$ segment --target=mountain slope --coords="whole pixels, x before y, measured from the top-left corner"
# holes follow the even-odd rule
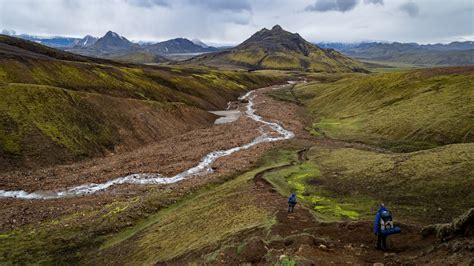
[[[105,35],[97,40],[93,45],[89,47],[89,49],[98,50],[105,51],[103,52],[108,52],[120,50],[124,50],[129,49],[137,45],[134,44],[124,37],[117,34],[117,33],[110,31],[108,31]]]
[[[93,45],[97,42],[98,38],[88,35],[82,39],[76,42],[76,44],[72,47],[75,48],[82,48],[89,47]]]
[[[191,40],[193,43],[204,48],[208,48],[209,46],[200,40],[198,39],[195,39]]]
[[[363,43],[355,45],[353,44],[346,45],[342,44],[325,44],[325,46],[333,48],[349,56],[356,58],[370,60],[396,62],[423,65],[470,65],[474,64],[474,43],[467,41],[465,42],[455,42],[448,44],[437,44],[421,45],[414,43],[400,43],[396,42],[392,43]]]
[[[282,29],[280,26],[276,25],[271,30],[263,29],[253,35],[248,39],[233,49],[226,51],[200,56],[188,61],[188,63],[201,64],[213,66],[237,66],[244,67],[248,69],[271,69],[294,70],[300,70],[316,72],[366,72],[360,63],[337,52],[331,49],[323,49],[310,43],[305,40],[297,33],[293,34]]]
[[[19,60],[28,58],[33,59],[39,59],[62,60],[82,62],[111,63],[110,61],[103,60],[101,59],[88,57],[56,49],[33,42],[18,38],[5,35],[0,35],[0,55],[2,55],[2,59],[10,58]]]
[[[171,60],[161,55],[156,54],[149,51],[141,50],[137,50],[139,51],[127,51],[123,53],[117,52],[119,53],[115,53],[105,56],[105,58],[120,62],[128,63],[141,64],[163,63],[170,62]]]
[[[2,30],[1,34],[8,35],[14,37],[20,38],[26,40],[32,41],[44,45],[55,48],[66,48],[74,46],[80,39],[79,38],[59,36],[49,37],[36,36],[25,34],[16,34],[16,32],[12,30]]]
[[[224,108],[229,100],[234,99],[248,88],[266,85],[278,80],[254,74],[181,68],[166,68],[129,66],[100,59],[93,59],[57,50],[31,42],[6,36],[0,36],[0,100],[0,167],[5,171],[24,168],[33,168],[72,162],[85,158],[102,156],[111,152],[125,151],[194,129],[212,124],[214,116],[205,110]]]
[[[157,54],[167,54],[188,53],[198,53],[216,51],[217,49],[213,47],[205,47],[200,44],[196,44],[188,39],[182,38],[177,38],[157,43],[144,48]]]
[[[474,67],[446,67],[395,73],[382,74],[342,79],[333,83],[316,83],[300,86],[295,89],[296,95],[301,98],[306,105],[309,113],[314,118],[312,127],[314,134],[322,134],[334,138],[350,141],[364,142],[396,151],[410,151],[435,147],[441,145],[470,142],[474,142],[474,129],[472,121],[474,90]]]

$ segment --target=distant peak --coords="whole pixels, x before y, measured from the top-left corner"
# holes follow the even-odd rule
[[[119,37],[119,35],[118,34],[114,32],[109,30],[105,35],[106,36],[110,36]]]
[[[272,31],[283,30],[281,26],[277,24],[278,25],[276,25],[272,27]]]

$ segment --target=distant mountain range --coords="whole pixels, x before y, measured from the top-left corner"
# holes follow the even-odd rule
[[[156,43],[133,43],[126,38],[114,32],[109,31],[102,37],[94,41],[93,39],[89,39],[91,44],[87,46],[76,46],[65,50],[78,54],[97,57],[136,63],[160,63],[170,61],[167,57],[176,54],[188,54],[192,53],[192,55],[209,52],[216,51],[219,49],[212,47],[210,47],[199,41],[199,44],[184,38],[178,38]],[[83,44],[87,41],[83,39]]]
[[[356,43],[317,43],[322,47],[335,49],[346,55],[356,58],[368,60],[396,62],[423,65],[470,65],[474,64],[474,41],[466,41],[464,42],[454,42],[447,44],[434,44],[420,45],[416,43],[401,43],[397,42],[389,43],[374,42],[354,44]]]
[[[157,43],[145,42],[133,43],[126,38],[112,31],[107,32],[103,37],[99,38],[88,35],[83,38],[63,37],[42,37],[22,34],[18,35],[15,31],[9,30],[3,30],[2,34],[20,38],[42,44],[48,46],[65,50],[74,53],[82,55],[138,63],[159,63],[169,61],[165,56],[173,57],[177,53],[181,58],[183,54],[191,54],[183,57],[186,59],[197,54],[215,51],[219,49],[207,45],[201,41],[196,39],[192,41],[184,38],[178,38]]]
[[[11,30],[2,30],[1,34],[15,37],[31,41],[45,45],[51,47],[58,48],[62,48],[71,47],[75,45],[81,40],[80,38],[68,37],[59,36],[49,37],[45,37],[23,34],[17,34],[15,31]]]
[[[159,63],[177,60],[185,60],[202,53],[216,52],[225,50],[209,46],[197,39],[190,40],[183,38],[178,38],[156,43],[150,42],[141,42],[135,43],[112,31],[107,32],[103,37],[99,38],[88,35],[83,38],[57,36],[53,37],[45,37],[23,34],[18,34],[12,30],[3,30],[1,34],[12,36],[42,44],[50,47],[62,49],[76,54],[139,63]],[[330,42],[315,43],[320,50],[333,49],[347,56],[363,60],[413,64],[418,65],[474,65],[474,41],[468,41],[464,42],[454,42],[447,44],[430,44],[422,45],[415,43],[403,43],[395,42],[391,43],[377,42],[350,43]],[[249,62],[255,59],[263,59],[257,54],[245,54],[242,50],[250,50],[241,46],[246,42],[236,47],[226,47],[226,50],[233,50],[231,62],[243,65],[250,63],[250,67],[255,62]],[[296,60],[292,65],[307,64],[307,60],[298,61]],[[262,60],[267,64],[276,57],[270,56]],[[268,43],[271,38],[264,41],[267,48],[274,45]],[[277,61],[285,61],[281,55]],[[249,49],[255,52],[259,49]],[[299,34],[293,41],[297,41]],[[238,59],[239,56],[248,57]],[[248,39],[247,44],[252,40]],[[290,62],[286,61],[284,65]],[[257,33],[254,38],[258,37]]]
[[[310,43],[304,39],[297,33],[292,33],[284,30],[279,25],[275,25],[271,30],[264,28],[253,35],[242,43],[231,49],[219,52],[206,54],[192,59],[185,63],[190,63],[221,67],[232,67],[243,68],[251,70],[266,69],[291,70],[299,70],[315,72],[366,72],[362,64],[332,49],[325,49]]]

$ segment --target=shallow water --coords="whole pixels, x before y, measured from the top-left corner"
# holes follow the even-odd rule
[[[227,110],[223,111],[211,111],[209,112],[222,117],[215,120],[214,124],[223,124],[232,122],[238,120],[238,119],[241,115],[241,112],[238,110]]]
[[[255,113],[253,99],[257,96],[252,96],[253,90],[238,99],[243,100],[248,99],[248,103],[246,107],[245,115],[250,118],[266,126],[259,129],[261,135],[257,137],[251,142],[240,146],[225,150],[220,150],[211,152],[202,158],[199,164],[176,175],[171,177],[167,177],[157,173],[138,173],[116,178],[103,183],[93,183],[85,184],[59,191],[45,191],[27,192],[23,190],[8,191],[4,190],[0,190],[0,198],[39,199],[53,199],[78,196],[90,194],[103,190],[115,185],[124,184],[136,184],[140,185],[157,184],[169,184],[174,183],[196,176],[213,172],[211,166],[213,162],[222,157],[228,156],[238,151],[247,149],[264,142],[272,142],[294,138],[294,133],[285,129],[280,125],[276,123],[266,121],[260,116]],[[269,133],[265,131],[265,128],[269,128],[276,133],[279,135],[273,138]]]

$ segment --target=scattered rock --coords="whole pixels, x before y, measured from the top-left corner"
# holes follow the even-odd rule
[[[439,241],[443,242],[448,241],[456,236],[460,236],[469,237],[474,235],[474,208],[472,208],[466,212],[462,215],[452,221],[451,223],[430,225],[422,229],[422,235],[426,237],[427,236],[435,234]]]

